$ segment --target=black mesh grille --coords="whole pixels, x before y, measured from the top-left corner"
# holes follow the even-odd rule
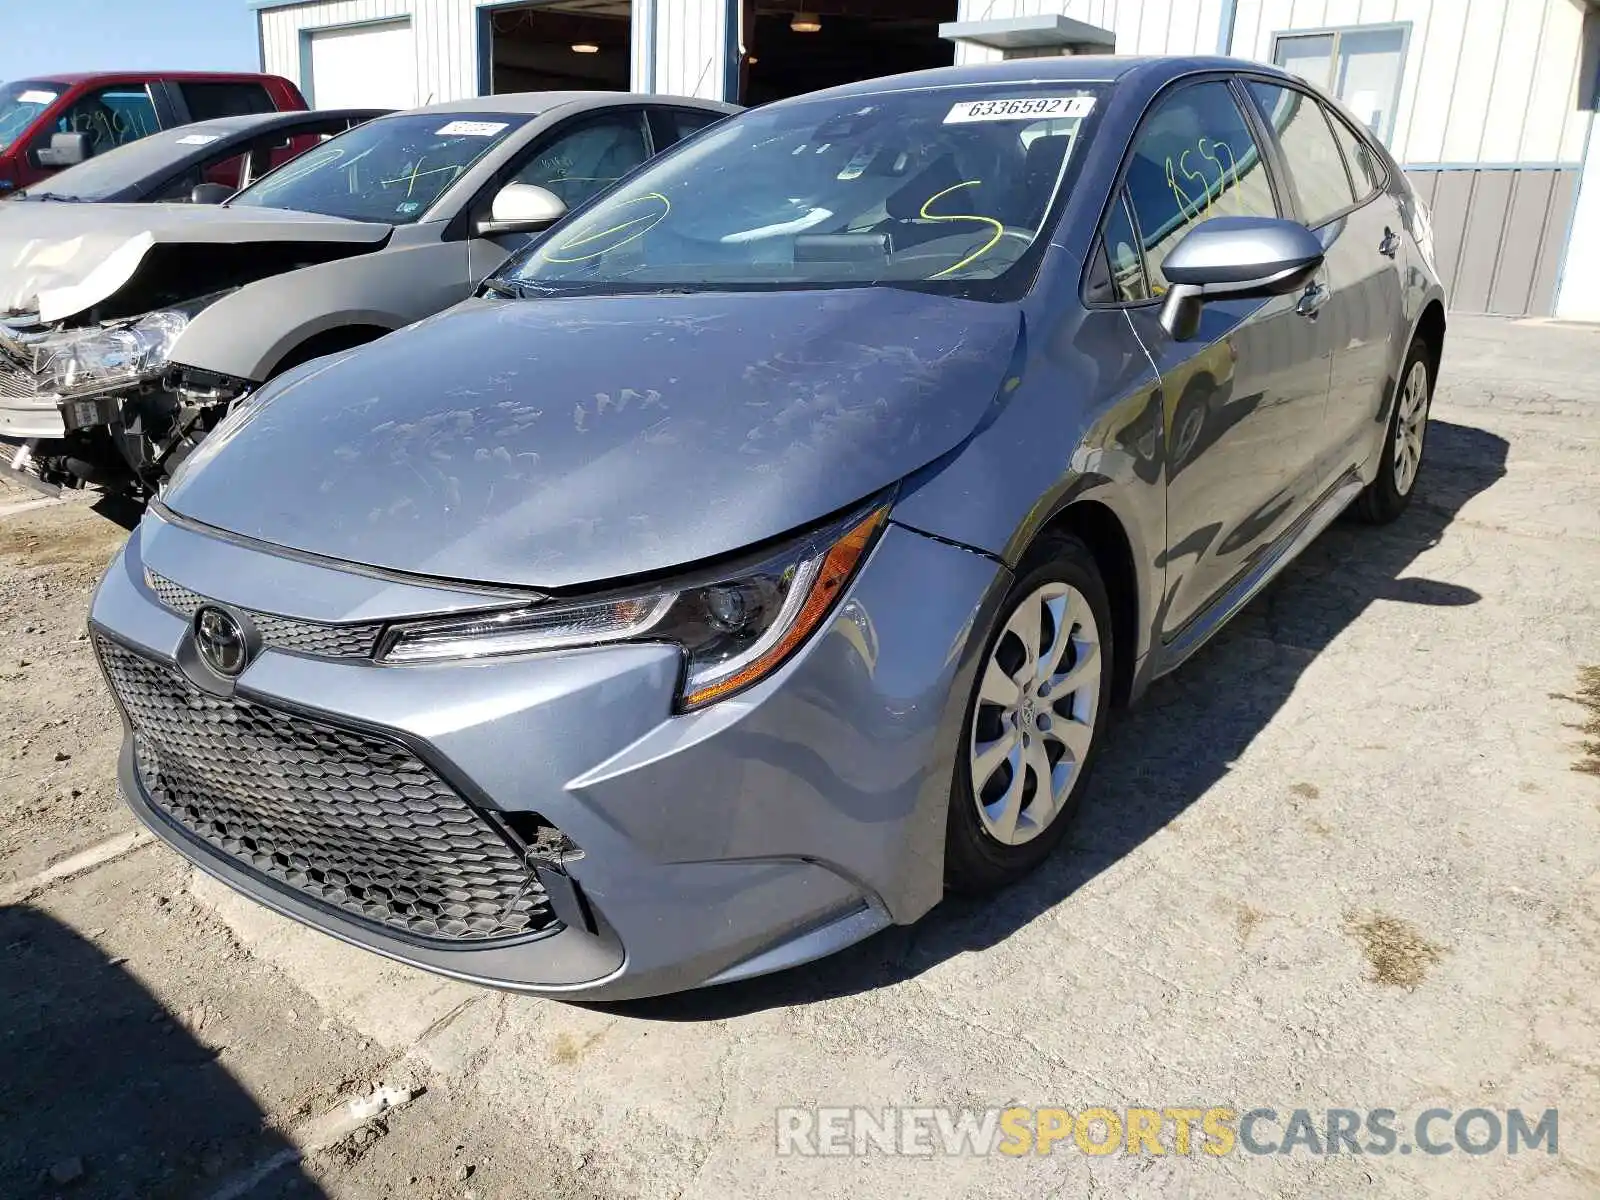
[[[192,834],[250,869],[338,910],[425,940],[485,941],[545,930],[557,924],[545,895],[517,852],[483,816],[405,747],[388,739],[339,729],[236,698],[219,699],[197,689],[181,676],[101,637],[96,646],[135,732],[135,751],[141,781],[153,804]]]
[[[265,644],[276,649],[322,658],[371,658],[382,628],[381,623],[330,625],[267,614],[251,612],[250,617]],[[152,571],[145,570],[146,583],[164,606],[190,618],[207,598]]]

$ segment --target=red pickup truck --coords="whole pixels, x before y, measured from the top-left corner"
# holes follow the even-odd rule
[[[25,187],[83,159],[167,128],[211,118],[274,111],[303,110],[308,106],[296,85],[282,77],[257,74],[193,72],[105,72],[40,77],[0,84],[0,200],[11,190]]]

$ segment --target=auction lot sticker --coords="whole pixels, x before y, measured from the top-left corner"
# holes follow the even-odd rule
[[[952,106],[943,123],[952,124],[1012,120],[1033,120],[1052,117],[1065,118],[1085,118],[1094,108],[1095,96],[1049,96],[1044,97],[1018,97],[960,102]]]

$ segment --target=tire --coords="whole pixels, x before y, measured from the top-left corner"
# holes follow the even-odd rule
[[[1354,515],[1368,524],[1385,524],[1393,521],[1404,512],[1414,494],[1421,470],[1425,436],[1435,381],[1431,354],[1427,343],[1418,337],[1411,344],[1399,376],[1377,475],[1360,494],[1352,508]]]
[[[1022,878],[1042,863],[1065,837],[1084,790],[1110,714],[1114,656],[1109,600],[1098,566],[1086,545],[1074,536],[1059,534],[1044,537],[1025,559],[985,643],[966,708],[950,794],[946,847],[946,884],[951,891],[972,894],[992,891]],[[1035,614],[1037,647],[1028,661],[1022,634],[1030,630],[1026,613]],[[1048,771],[1052,788],[1042,793],[1038,780]]]

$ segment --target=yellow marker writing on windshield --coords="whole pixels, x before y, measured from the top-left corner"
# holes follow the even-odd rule
[[[618,208],[652,199],[658,200],[662,206],[659,212],[646,214],[580,237],[567,238],[558,246],[548,247],[539,255],[548,262],[560,264],[574,263],[600,257],[644,236],[671,211],[671,203],[663,194],[652,192],[623,202],[612,207]],[[568,255],[564,252],[589,245],[641,223],[641,228],[613,243],[587,254]],[[563,251],[563,256],[557,257],[556,251]]]
[[[970,221],[979,223],[994,229],[993,235],[985,245],[958,262],[929,277],[935,279],[954,273],[986,255],[1004,236],[1004,225],[994,218],[972,214],[960,214],[938,215],[929,212],[930,206],[946,195],[964,188],[980,186],[981,180],[971,180],[954,185],[934,194],[921,207],[919,214],[922,218],[937,222],[951,222]]]

